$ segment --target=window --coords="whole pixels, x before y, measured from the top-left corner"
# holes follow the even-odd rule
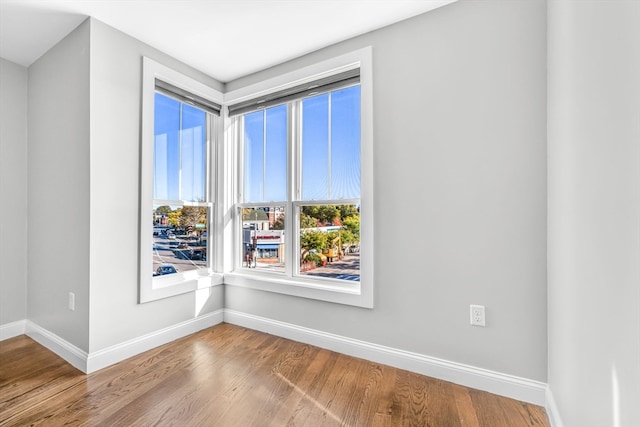
[[[365,49],[244,90],[240,93],[228,94],[232,134],[231,143],[237,151],[232,166],[236,171],[237,193],[235,200],[235,259],[230,274],[225,275],[225,283],[368,307],[372,306],[372,175],[370,50]],[[263,88],[270,85],[273,90]]]
[[[144,302],[195,290],[200,287],[212,285],[214,252],[213,231],[215,181],[213,177],[214,144],[218,131],[218,124],[221,106],[214,101],[222,97],[216,92],[182,75],[145,58],[144,65],[143,98],[143,126],[141,168],[142,172],[141,189],[140,301]]]

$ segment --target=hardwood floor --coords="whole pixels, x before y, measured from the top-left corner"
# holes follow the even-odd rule
[[[84,375],[57,356],[24,335],[0,342],[0,426],[243,426],[367,426],[494,427],[549,427],[543,408],[371,362],[228,324],[221,324],[137,356],[89,375]]]

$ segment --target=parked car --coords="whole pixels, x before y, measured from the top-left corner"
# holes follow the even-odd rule
[[[177,273],[177,271],[173,265],[169,264],[165,264],[160,266],[155,270],[154,276],[173,274]]]

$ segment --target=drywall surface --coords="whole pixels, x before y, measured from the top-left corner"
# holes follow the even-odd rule
[[[90,348],[92,352],[156,331],[222,308],[223,300],[223,286],[138,305],[139,236],[140,136],[142,57],[146,56],[219,90],[223,88],[222,84],[184,65],[162,53],[92,18],[91,23],[91,109],[90,197],[91,201],[90,212],[91,224],[90,237],[91,341]]]
[[[265,71],[227,84],[228,91],[365,46],[372,46],[374,90],[375,246],[375,308],[363,309],[226,285],[226,308],[339,335],[540,381],[547,381],[546,247],[546,3],[542,1],[460,1],[420,16],[350,40]],[[469,304],[486,306],[487,328],[469,326]]]
[[[86,21],[28,68],[28,319],[83,350],[88,352],[89,332],[89,204],[89,25]],[[68,309],[68,292],[75,293],[76,308],[74,312]]]
[[[27,80],[27,69],[21,66],[0,58],[0,200],[4,201],[0,214],[0,325],[26,319],[27,290]]]
[[[555,0],[549,2],[549,28],[548,45],[549,61],[548,110],[549,196],[549,292],[549,384],[563,424],[568,427],[637,426],[640,420],[640,249],[640,2],[632,0],[611,2],[583,2]]]

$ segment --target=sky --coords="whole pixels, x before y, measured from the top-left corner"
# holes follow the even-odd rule
[[[306,98],[302,102],[301,176],[302,184],[302,200],[352,199],[360,197],[360,85]],[[206,201],[206,112],[156,92],[155,99],[154,194],[154,199],[169,200]],[[287,105],[279,105],[245,115],[244,164],[244,202],[283,202],[287,200]]]
[[[321,200],[360,197],[360,86],[353,86],[332,92],[307,98],[302,101],[302,118],[301,163],[302,200]],[[244,202],[267,202],[286,201],[286,148],[287,128],[286,105],[280,105],[245,115],[244,166]]]

